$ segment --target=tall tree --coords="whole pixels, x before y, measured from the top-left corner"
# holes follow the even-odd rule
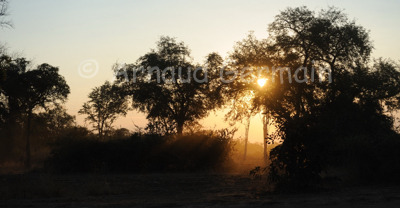
[[[31,126],[34,110],[47,109],[49,105],[56,105],[65,101],[70,91],[65,79],[58,72],[58,68],[47,64],[42,64],[33,69],[28,68],[29,62],[23,58],[13,59],[7,56],[2,56],[1,61],[1,66],[6,72],[6,79],[1,84],[2,93],[4,98],[3,102],[8,111],[7,119],[14,123],[19,121],[24,124],[26,143],[26,166],[28,169],[31,165],[31,152],[30,148]]]
[[[303,67],[301,77],[313,81],[287,83],[273,93],[264,94],[265,99],[261,103],[278,120],[280,133],[285,142],[278,148],[273,155],[276,167],[283,168],[286,172],[285,177],[295,178],[299,177],[311,179],[318,177],[319,172],[327,165],[329,155],[326,154],[329,143],[334,138],[344,138],[350,135],[365,134],[374,135],[383,131],[390,132],[391,119],[383,114],[384,106],[380,104],[384,100],[396,100],[400,93],[400,89],[392,90],[399,84],[395,81],[400,79],[398,68],[379,60],[375,67],[371,67],[370,56],[373,47],[368,33],[363,27],[348,19],[342,11],[332,8],[315,13],[304,7],[289,8],[279,14],[269,28],[270,36],[270,48],[269,52],[275,65],[283,65],[288,66],[292,69],[291,74]],[[327,68],[330,72],[330,79],[322,79],[311,70],[314,66],[318,69]],[[381,90],[382,97],[372,95],[377,91]],[[377,70],[380,78],[374,78],[378,75]],[[370,83],[376,83],[373,87]],[[312,76],[316,77],[312,80]]]
[[[384,114],[384,110],[388,107],[398,108],[398,103],[400,92],[399,83],[400,75],[398,66],[391,61],[381,59],[371,63],[370,54],[373,48],[368,33],[364,28],[349,20],[343,12],[333,7],[316,13],[304,7],[286,9],[276,16],[274,21],[269,26],[269,38],[264,41],[258,41],[251,38],[238,43],[235,47],[230,59],[233,68],[239,69],[243,67],[257,65],[261,62],[269,67],[268,77],[269,81],[265,90],[256,90],[255,85],[239,82],[232,84],[232,93],[238,93],[248,90],[253,90],[255,94],[252,104],[256,108],[269,113],[274,120],[277,128],[276,136],[284,139],[283,144],[276,148],[271,156],[275,168],[279,167],[286,177],[317,177],[319,173],[327,162],[326,149],[333,138],[344,138],[349,135],[363,134],[374,135],[384,131],[391,132],[392,119]],[[284,74],[271,71],[271,66],[280,67],[285,67]],[[328,69],[325,77],[320,77],[317,72],[321,70]],[[297,181],[307,181],[298,178]]]
[[[166,37],[162,37],[157,44],[157,49],[153,50],[139,58],[136,63],[129,65],[130,70],[128,70],[130,82],[125,82],[124,76],[119,76],[119,82],[125,86],[124,88],[128,90],[132,99],[133,107],[138,110],[147,114],[147,118],[151,121],[159,121],[174,127],[177,133],[180,134],[184,131],[184,126],[204,117],[212,110],[223,103],[218,95],[219,91],[218,87],[210,84],[215,77],[213,72],[208,73],[204,68],[192,64],[188,47],[182,42],[177,42],[174,38]],[[116,69],[119,74],[124,74],[124,69]]]
[[[107,80],[103,85],[99,87],[95,87],[89,95],[89,101],[83,104],[82,110],[79,110],[79,114],[83,114],[87,115],[86,120],[93,124],[93,126],[97,131],[100,139],[103,139],[111,128],[113,123],[119,115],[125,116],[129,109],[128,102],[123,90],[116,85],[112,85]]]
[[[226,115],[226,120],[233,122],[241,121],[245,120],[245,147],[244,158],[246,158],[247,150],[246,152],[247,145],[250,122],[251,117],[264,110],[258,105],[253,105],[256,99],[255,95],[257,91],[261,90],[260,86],[257,84],[258,79],[266,79],[267,72],[266,67],[271,65],[271,61],[268,52],[268,45],[266,40],[258,40],[255,36],[253,32],[250,32],[246,38],[236,43],[233,50],[230,54],[229,59],[229,69],[236,72],[241,77],[237,77],[233,82],[229,83],[227,93],[230,100],[230,110]],[[266,138],[264,138],[264,148],[266,151]],[[267,88],[270,88],[269,83]]]

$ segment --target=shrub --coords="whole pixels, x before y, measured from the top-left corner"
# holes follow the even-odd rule
[[[114,139],[106,141],[98,141],[90,138],[82,139],[73,139],[59,143],[54,149],[50,157],[46,163],[46,168],[52,171],[64,173],[73,172],[146,172],[175,171],[193,171],[218,169],[228,158],[231,148],[232,135],[228,134],[227,131],[204,131],[182,136],[165,136],[146,134],[145,135],[137,134],[132,135],[129,139]]]
[[[400,135],[394,134],[385,134],[380,136],[362,135],[358,135],[351,137],[341,138],[335,139],[335,144],[331,147],[334,158],[331,159],[331,166],[345,170],[347,178],[359,183],[378,183],[385,182],[396,183],[400,182],[398,175],[400,171]]]

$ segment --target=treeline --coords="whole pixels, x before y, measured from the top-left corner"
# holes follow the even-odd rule
[[[398,156],[399,138],[391,114],[400,108],[400,73],[398,63],[388,59],[371,57],[373,46],[366,29],[352,21],[340,10],[332,8],[315,12],[305,7],[287,9],[278,14],[268,28],[269,36],[264,39],[257,39],[252,33],[234,45],[233,50],[225,60],[218,53],[211,53],[205,57],[204,63],[193,63],[188,46],[172,37],[161,37],[155,48],[142,56],[134,63],[117,63],[113,69],[118,79],[113,83],[107,82],[93,89],[80,111],[93,126],[93,133],[74,124],[74,119],[61,107],[70,90],[63,77],[58,74],[58,69],[47,64],[40,65],[35,68],[28,68],[29,62],[22,58],[12,58],[3,54],[1,60],[1,141],[10,144],[23,137],[26,144],[26,165],[30,163],[30,143],[32,137],[55,139],[94,138],[81,146],[73,142],[56,147],[48,164],[56,169],[64,171],[94,169],[88,164],[102,164],[97,166],[112,171],[135,170],[191,170],[197,167],[216,167],[209,160],[218,161],[226,156],[225,151],[230,149],[228,136],[200,135],[196,133],[200,127],[198,121],[217,109],[230,108],[225,120],[231,123],[249,119],[254,115],[262,112],[277,129],[265,139],[269,141],[280,139],[284,142],[272,150],[267,169],[269,181],[280,187],[293,187],[302,188],[319,183],[326,171],[334,169],[345,175],[369,181],[379,178],[397,180],[395,173],[400,169]],[[132,109],[145,113],[149,122],[143,133],[132,136],[125,130],[112,130],[113,123],[119,116],[123,116]],[[323,76],[315,75],[315,68],[329,69]],[[113,135],[122,138],[131,137],[127,140],[109,141]],[[14,148],[7,148],[1,152],[6,156]],[[257,83],[259,79],[267,80],[264,87]],[[285,70],[258,70],[275,67]],[[195,149],[202,147],[210,148],[201,152]],[[196,146],[187,152],[184,146]],[[38,129],[47,129],[39,134]],[[210,142],[217,145],[202,145]],[[234,76],[241,71],[241,77]],[[221,81],[222,74],[225,81]]]

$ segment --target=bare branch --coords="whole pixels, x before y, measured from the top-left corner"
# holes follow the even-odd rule
[[[8,12],[8,0],[0,0],[0,28],[7,27],[11,28],[13,27],[12,22],[6,17],[9,15]]]

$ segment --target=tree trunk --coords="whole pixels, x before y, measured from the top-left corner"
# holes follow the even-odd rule
[[[251,116],[248,116],[246,125],[245,130],[245,144],[244,153],[243,160],[246,160],[247,154],[248,139],[249,131],[250,124],[251,120]]]
[[[183,129],[183,122],[177,122],[177,133],[178,135],[182,135]]]
[[[32,168],[31,167],[31,157],[30,140],[30,133],[31,124],[32,112],[31,110],[28,114],[26,129],[26,156],[25,167],[28,169]]]
[[[103,133],[104,135],[103,131],[103,127],[104,129],[103,124],[102,122],[101,125],[99,129],[99,139],[100,141],[103,140]]]
[[[264,116],[263,114],[263,127],[264,143],[264,160],[267,164],[268,162],[269,158],[268,149],[268,145],[267,147],[268,143],[267,144],[269,135],[268,134],[268,130],[269,116],[267,112],[263,112]]]
[[[331,98],[331,102],[333,102],[336,98],[337,89],[336,82],[336,71],[335,66],[336,56],[333,61],[330,64],[331,69],[331,73],[332,83],[330,83],[331,85],[331,89],[332,89],[330,97]]]
[[[97,128],[98,132],[98,137],[99,141],[102,141],[103,140],[103,136],[104,132],[103,133],[104,123],[102,122],[98,122],[97,126],[98,130]]]

